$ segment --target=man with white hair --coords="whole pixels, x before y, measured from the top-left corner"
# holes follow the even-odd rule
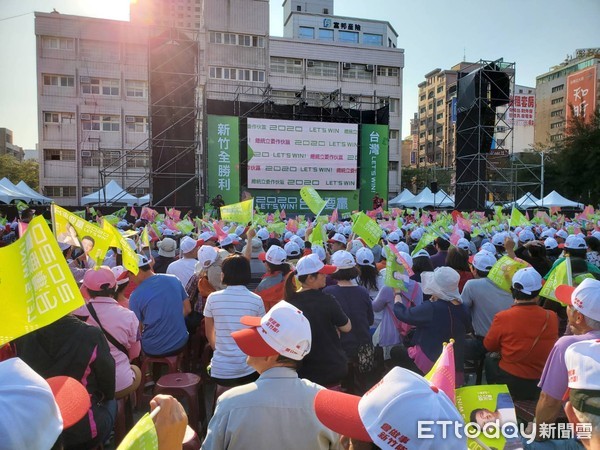
[[[568,387],[569,376],[567,367],[565,363],[565,354],[568,347],[576,342],[593,339],[600,339],[600,281],[587,278],[576,288],[566,285],[560,285],[554,293],[559,300],[567,305],[568,324],[573,335],[566,335],[558,339],[550,353],[545,365],[540,382],[541,394],[536,407],[535,418],[536,424],[547,423],[554,423],[559,415],[562,405],[562,399]]]
[[[260,373],[260,377],[254,382],[230,389],[219,397],[214,414],[208,426],[207,434],[202,448],[206,450],[227,449],[266,449],[270,448],[306,450],[339,448],[339,436],[320,423],[313,408],[314,399],[322,387],[307,380],[298,378],[297,369],[305,355],[310,352],[312,339],[310,323],[300,310],[285,301],[280,301],[262,317],[241,317],[241,323],[249,327],[230,334],[239,347],[247,356],[247,364]]]
[[[197,241],[187,235],[180,241],[180,248],[182,255],[180,259],[173,262],[167,267],[166,274],[175,275],[181,282],[183,287],[185,288],[189,280],[194,274],[197,258],[198,248],[202,245],[202,241]]]

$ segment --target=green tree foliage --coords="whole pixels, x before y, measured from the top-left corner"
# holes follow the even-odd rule
[[[600,199],[600,109],[597,109],[592,117],[586,121],[576,115],[567,125],[564,142],[550,154],[550,161],[546,178],[550,180],[553,188],[568,198],[587,204],[597,205]]]
[[[430,187],[430,183],[437,179],[439,188],[449,192],[453,170],[454,169],[428,168],[420,168],[402,167],[401,178],[401,183],[402,189],[408,189],[414,193],[417,193],[426,187]]]
[[[18,161],[13,155],[0,155],[0,179],[6,177],[15,184],[22,180],[29,185],[32,189],[37,190],[39,183],[39,163],[35,160],[25,160],[22,162]]]

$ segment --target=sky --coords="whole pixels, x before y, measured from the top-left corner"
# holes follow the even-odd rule
[[[398,47],[405,50],[405,63],[403,85],[403,112],[402,137],[410,133],[409,120],[417,110],[418,84],[424,80],[424,75],[435,68],[448,69],[465,58],[470,61],[503,59],[516,64],[516,84],[535,87],[535,78],[561,62],[578,48],[600,48],[600,0],[452,0],[336,0],[333,14],[341,16],[389,21],[398,34]],[[0,0],[0,127],[12,129],[15,144],[27,149],[34,149],[37,142],[37,105],[35,56],[34,11],[51,12],[54,8],[61,13],[122,20],[129,20],[129,0]],[[283,0],[270,0],[271,36],[283,35]]]

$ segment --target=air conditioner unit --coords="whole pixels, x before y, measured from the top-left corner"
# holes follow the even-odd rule
[[[125,122],[128,123],[135,123],[135,117],[133,116],[125,116]]]
[[[87,120],[85,121],[91,120],[91,118],[90,114],[81,114],[80,116],[81,120]]]
[[[343,70],[350,70],[352,68],[352,64],[348,62],[344,62],[342,68],[343,66]]]
[[[307,67],[314,67],[315,63],[314,61],[310,60],[308,60],[307,63]]]
[[[294,65],[301,66],[302,66],[302,60],[294,60]]]
[[[370,64],[368,64],[365,66],[365,70],[368,72],[373,72],[374,68],[374,65]]]
[[[91,157],[92,155],[91,156],[91,151],[87,150],[82,150],[81,152],[81,156],[84,157]]]
[[[136,188],[136,195],[145,195],[145,189],[143,188]]]
[[[90,83],[90,77],[86,76],[81,76],[80,78],[80,82],[83,83]]]

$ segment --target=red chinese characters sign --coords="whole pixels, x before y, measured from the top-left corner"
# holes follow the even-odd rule
[[[567,102],[566,119],[568,124],[573,116],[580,116],[587,120],[591,118],[596,108],[596,88],[597,80],[596,67],[590,67],[572,74],[567,77]]]
[[[507,113],[507,119],[510,123],[510,119],[514,119],[514,126],[533,126],[534,122],[535,100],[535,95],[531,94],[516,94],[511,98],[512,106]]]

